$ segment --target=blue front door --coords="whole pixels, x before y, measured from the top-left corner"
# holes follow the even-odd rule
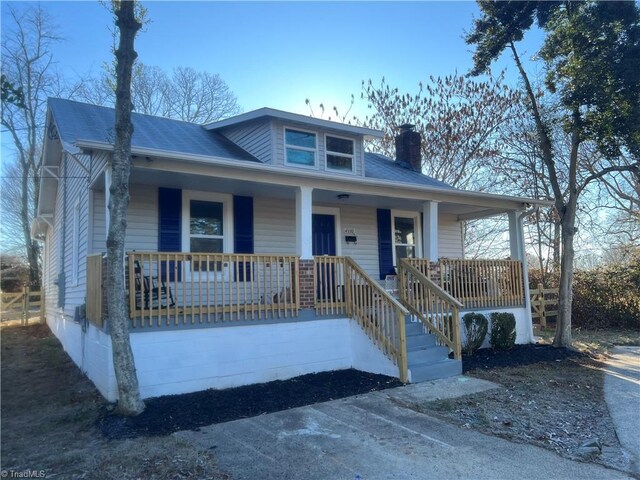
[[[323,214],[313,214],[312,223],[312,252],[314,256],[320,256],[324,255],[335,256],[336,254],[335,216]],[[318,280],[316,296],[319,300],[330,301],[335,301],[337,296],[337,287],[335,283],[335,267],[332,265],[326,265],[318,264],[317,269],[316,276]]]
[[[312,252],[314,256],[328,255],[335,256],[336,254],[335,215],[317,214],[313,214],[312,221]]]

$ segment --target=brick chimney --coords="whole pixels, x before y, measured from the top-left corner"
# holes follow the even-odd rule
[[[415,125],[409,124],[400,125],[400,132],[396,137],[395,141],[396,145],[396,162],[403,167],[411,169],[417,172],[422,172],[421,149],[421,135],[414,130]]]

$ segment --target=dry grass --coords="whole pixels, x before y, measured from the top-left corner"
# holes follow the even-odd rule
[[[601,355],[607,355],[610,350],[615,346],[636,346],[640,345],[640,330],[622,329],[592,330],[577,328],[572,330],[573,347],[580,351],[587,353],[594,356]],[[541,343],[552,344],[555,333],[555,326],[551,325],[545,328],[536,325],[533,333],[541,338]]]
[[[140,438],[131,440],[107,441],[94,429],[94,424],[105,404],[104,400],[64,352],[56,338],[52,336],[46,325],[34,325],[27,327],[1,325],[2,358],[1,415],[2,450],[1,469],[14,471],[37,470],[56,478],[109,480],[114,479],[230,479],[228,475],[220,471],[211,453],[197,448],[173,436]]]

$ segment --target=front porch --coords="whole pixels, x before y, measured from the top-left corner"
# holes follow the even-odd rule
[[[173,252],[129,252],[126,259],[127,285],[127,302],[133,332],[299,322],[302,316],[306,319],[353,319],[379,351],[397,367],[399,379],[408,380],[407,322],[418,322],[423,328],[415,332],[434,336],[436,346],[444,347],[458,361],[461,357],[460,317],[463,310],[482,309],[521,308],[525,306],[522,262],[511,260],[460,260],[444,259],[434,262],[423,259],[400,259],[397,276],[390,276],[383,281],[375,280],[350,258],[341,256],[318,256],[311,260],[302,260],[296,255],[229,254]],[[103,286],[107,261],[101,253],[87,257],[87,319],[101,329],[109,315],[106,309],[106,291]]]

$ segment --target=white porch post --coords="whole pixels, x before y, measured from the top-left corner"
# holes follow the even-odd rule
[[[433,262],[438,262],[438,202],[434,201],[428,201],[423,203],[423,222],[422,229],[424,250],[423,253],[423,258],[427,259]]]
[[[300,256],[301,260],[313,260],[312,247],[312,197],[313,187],[297,187],[295,196],[296,204],[296,253]]]
[[[517,211],[508,212],[509,228],[510,256],[512,260],[523,260],[522,255],[524,250],[522,224],[519,218],[521,212]]]
[[[105,193],[105,241],[107,240],[110,222],[109,208],[110,194],[110,188],[112,181],[112,173],[111,166],[107,166],[104,173]]]

